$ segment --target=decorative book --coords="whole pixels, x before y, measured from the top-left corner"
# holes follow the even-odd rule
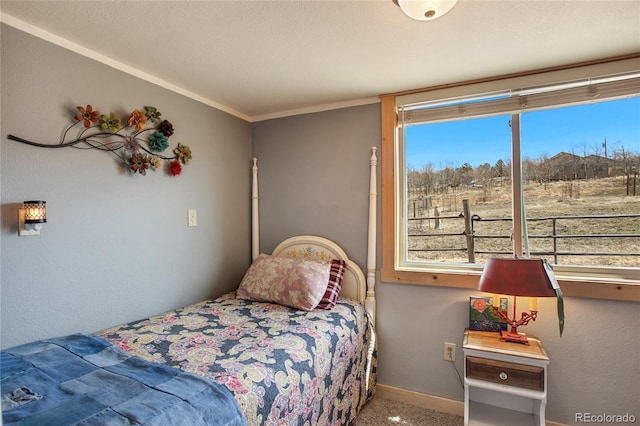
[[[499,317],[494,313],[492,305],[492,297],[488,297],[470,296],[469,315],[469,329],[473,330],[499,332],[503,330],[507,330],[507,324],[501,321]],[[500,298],[500,310],[508,310],[508,298]]]

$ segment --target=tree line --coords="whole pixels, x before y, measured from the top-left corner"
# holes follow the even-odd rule
[[[609,155],[602,156],[597,153],[580,155],[570,152],[561,152],[551,157],[546,154],[534,159],[526,157],[522,160],[523,180],[529,182],[547,183],[553,181],[564,181],[594,179],[619,176],[636,176],[640,171],[640,153],[629,150],[623,147],[614,151]],[[510,183],[511,177],[511,160],[498,159],[494,165],[486,163],[474,167],[467,162],[458,167],[448,166],[437,170],[431,162],[419,169],[409,167],[407,171],[407,182],[410,198],[438,194],[444,194],[465,187],[473,187],[480,188],[486,195],[493,187]]]

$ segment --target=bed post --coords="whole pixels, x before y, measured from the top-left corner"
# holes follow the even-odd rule
[[[377,159],[376,155],[377,147],[371,147],[372,153],[370,163],[370,179],[369,202],[368,242],[367,271],[367,290],[366,294],[365,307],[370,316],[375,327],[376,300],[375,295],[376,269],[376,242],[377,220],[376,216],[377,206],[377,179],[376,175]]]
[[[258,257],[260,251],[259,232],[259,217],[258,194],[258,173],[257,158],[253,157],[252,176],[252,228],[252,260]]]

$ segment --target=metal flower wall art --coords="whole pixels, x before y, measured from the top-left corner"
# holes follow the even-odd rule
[[[73,122],[63,131],[60,141],[56,144],[45,144],[31,141],[17,137],[13,135],[8,135],[8,139],[37,147],[52,148],[59,148],[70,147],[88,149],[95,149],[112,153],[123,161],[125,168],[133,174],[146,175],[148,170],[156,171],[164,168],[172,177],[182,174],[183,165],[188,165],[192,157],[191,149],[187,146],[180,143],[169,154],[165,153],[169,147],[169,139],[174,133],[173,125],[168,121],[161,118],[161,114],[155,107],[146,106],[142,109],[135,109],[123,120],[112,112],[108,114],[102,114],[90,105],[84,107],[78,106]],[[74,140],[70,135],[72,128],[78,128],[77,133]]]

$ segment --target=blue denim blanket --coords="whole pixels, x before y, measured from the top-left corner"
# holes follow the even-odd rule
[[[0,368],[2,396],[2,418],[4,425],[22,424],[47,425],[97,424],[183,425],[245,425],[244,417],[232,395],[225,387],[207,379],[167,366],[146,361],[122,351],[101,338],[77,334],[58,338],[42,340],[1,351]]]

